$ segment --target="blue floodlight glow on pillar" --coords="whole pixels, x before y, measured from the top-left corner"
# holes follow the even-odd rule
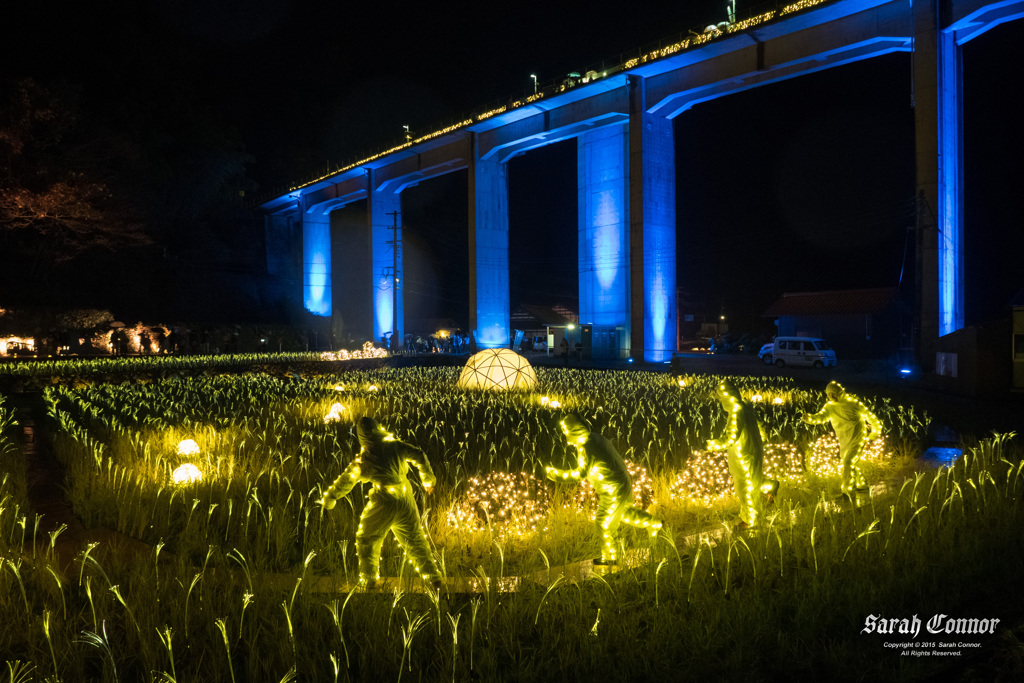
[[[666,339],[667,325],[669,317],[669,303],[663,274],[655,270],[651,273],[645,273],[645,288],[650,315],[645,321],[649,334],[645,335],[646,345],[653,353],[645,353],[645,361],[658,362],[663,360],[673,352],[667,348],[668,340]]]
[[[640,212],[643,232],[643,273],[644,309],[643,316],[644,334],[643,355],[647,362],[658,362],[669,360],[676,347],[676,268],[675,149],[673,127],[671,119],[645,113],[642,118],[642,207],[632,207],[633,212]]]
[[[376,340],[380,340],[384,334],[391,332],[393,328],[393,283],[391,277],[379,277],[374,290],[374,332]]]
[[[332,316],[331,249],[329,215],[315,215],[304,214],[302,224],[303,254],[303,300],[305,309],[316,316]]]
[[[939,216],[938,257],[939,336],[964,328],[963,213],[962,97],[961,48],[957,45],[954,31],[940,33],[938,49],[939,55],[939,163]]]
[[[629,227],[627,156],[628,137],[625,126],[611,126],[590,132],[578,138],[577,168],[578,188],[579,321],[597,325],[629,329]],[[629,336],[627,332],[620,337],[620,353],[628,348]]]
[[[397,258],[397,267],[399,274],[396,281],[395,272],[396,258],[393,241],[401,245],[401,195],[391,191],[380,191],[375,186],[371,175],[371,186],[368,193],[369,217],[371,233],[373,299],[373,327],[374,339],[379,341],[386,334],[398,334],[397,340],[403,339],[404,323],[404,305],[400,283],[403,260],[400,246]],[[395,230],[396,220],[395,212],[399,213],[397,236]],[[397,298],[397,312],[394,306]]]
[[[508,347],[510,336],[508,230],[508,206],[507,165],[494,159],[482,159],[476,156],[472,169],[471,191],[474,209],[472,214],[475,252],[470,256],[474,259],[476,324],[474,332],[477,345],[482,348]]]

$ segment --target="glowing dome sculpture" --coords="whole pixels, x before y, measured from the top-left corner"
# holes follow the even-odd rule
[[[462,371],[457,383],[460,388],[470,388],[494,390],[519,389],[529,389],[534,387],[537,381],[535,372],[528,360],[509,349],[500,348],[483,350],[470,357]]]

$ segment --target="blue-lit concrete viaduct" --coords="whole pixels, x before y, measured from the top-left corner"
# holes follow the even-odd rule
[[[919,349],[922,363],[930,368],[942,337],[964,327],[961,45],[992,27],[1024,15],[1024,0],[917,0],[801,0],[734,23],[722,32],[694,36],[587,78],[573,86],[560,85],[412,141],[302,185],[264,204],[269,243],[281,261],[270,260],[271,269],[283,274],[296,260],[285,241],[301,236],[304,307],[316,316],[332,316],[333,301],[347,294],[332,287],[330,212],[355,201],[366,201],[372,269],[366,272],[375,340],[396,327],[400,339],[404,329],[400,278],[393,278],[395,257],[390,244],[403,189],[441,174],[469,169],[470,326],[480,347],[504,347],[510,342],[507,163],[513,157],[554,142],[576,139],[578,152],[579,322],[618,331],[613,352],[655,362],[668,358],[675,347],[676,223],[673,120],[695,104],[751,88],[892,52],[913,52],[918,197],[925,210],[919,211]]]

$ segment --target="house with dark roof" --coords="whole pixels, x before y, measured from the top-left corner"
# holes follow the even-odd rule
[[[575,313],[562,306],[551,307],[535,305],[523,304],[510,313],[510,324],[515,331],[514,340],[518,339],[519,351],[557,349],[562,339],[567,337],[569,324],[575,325],[578,319]],[[517,334],[522,331],[522,338]],[[515,340],[513,346],[517,345]]]
[[[912,347],[912,311],[900,300],[896,287],[785,293],[763,313],[764,317],[777,318],[778,336],[799,336],[824,338],[835,348],[839,359],[887,359],[903,354],[910,354]]]
[[[1012,391],[1024,391],[1024,287],[1010,300],[1012,326],[1011,330],[1012,338],[1011,342],[1012,364]]]

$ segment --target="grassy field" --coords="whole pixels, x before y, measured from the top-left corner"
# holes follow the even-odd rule
[[[488,680],[629,680],[748,679],[921,680],[950,662],[900,656],[884,646],[885,636],[861,633],[868,615],[1003,618],[1004,629],[976,640],[1020,673],[1021,647],[1012,640],[1020,598],[991,600],[993,586],[1013,586],[1024,563],[1018,540],[1024,490],[1020,442],[1008,435],[964,443],[967,455],[952,468],[920,467],[929,416],[881,396],[863,396],[887,429],[864,468],[876,492],[865,507],[837,506],[837,457],[826,428],[805,426],[798,417],[821,406],[824,397],[781,378],[734,378],[745,398],[753,401],[770,437],[769,467],[784,484],[766,527],[754,535],[728,532],[737,509],[721,454],[702,450],[725,424],[710,375],[675,378],[656,373],[539,369],[539,390],[514,395],[457,390],[455,368],[366,369],[320,375],[305,358],[300,375],[259,366],[146,368],[62,371],[41,396],[53,449],[65,469],[67,498],[87,529],[105,528],[141,543],[87,545],[68,563],[55,552],[61,529],[47,531],[27,501],[25,463],[9,438],[0,442],[0,614],[0,652],[11,680]],[[354,532],[365,499],[359,489],[328,514],[315,501],[358,450],[352,425],[362,415],[373,416],[401,439],[423,446],[439,479],[431,496],[416,487],[439,566],[453,587],[477,579],[481,592],[421,591],[392,539],[385,546],[381,574],[399,578],[398,589],[371,593],[324,591],[322,579],[354,579]],[[556,423],[568,411],[588,416],[632,464],[639,502],[669,522],[658,539],[626,533],[623,542],[646,558],[636,566],[582,582],[537,579],[546,569],[595,557],[600,545],[591,520],[592,494],[543,481],[544,465],[564,466],[572,458]],[[185,463],[202,471],[202,481],[174,485],[171,474]],[[9,401],[0,404],[0,424],[12,435]],[[969,669],[977,659],[966,653],[952,664]],[[503,593],[504,579],[513,579],[519,590]],[[198,450],[178,449],[189,438]]]

